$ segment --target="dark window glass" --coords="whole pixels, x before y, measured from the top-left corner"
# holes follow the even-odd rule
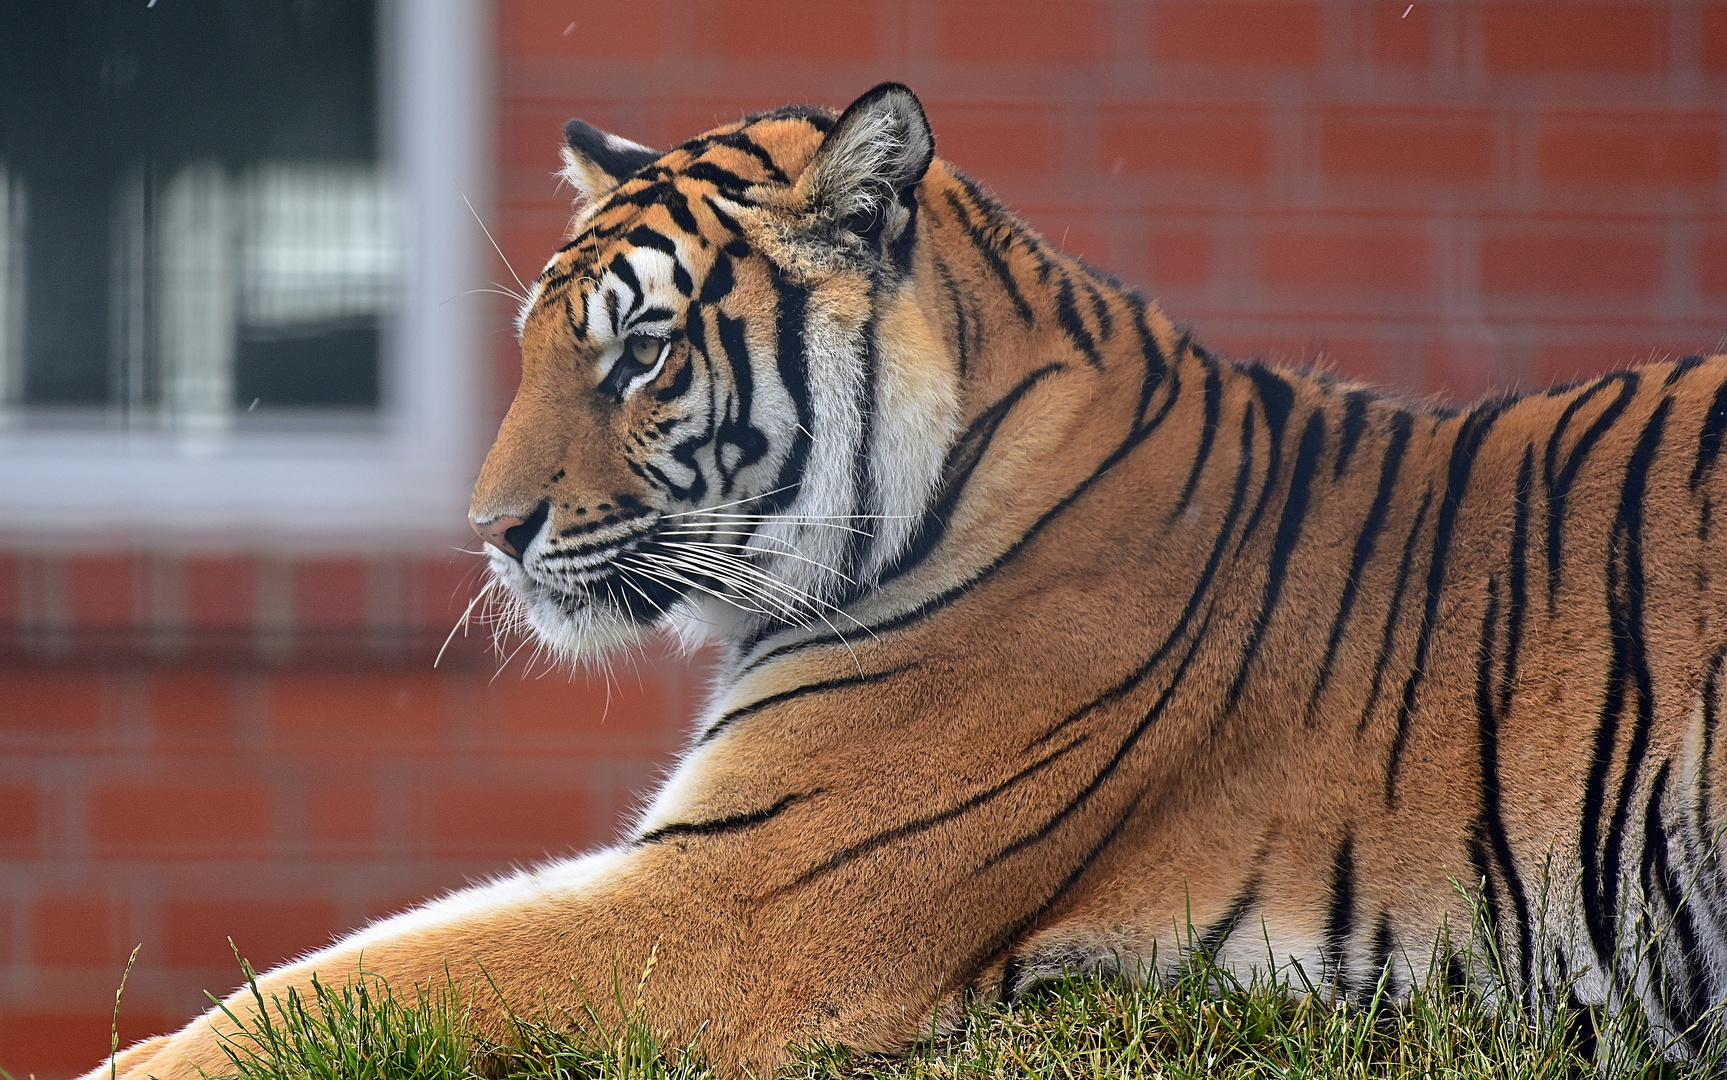
[[[347,0],[0,0],[0,393],[30,409],[65,406],[220,426],[247,412],[302,408],[376,409],[380,396],[380,339],[395,300],[400,260],[395,196],[379,163],[377,5]]]

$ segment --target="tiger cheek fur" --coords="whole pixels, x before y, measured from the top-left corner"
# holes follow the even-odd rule
[[[1407,402],[1326,376],[1216,359],[1142,298],[1049,244],[940,159],[915,96],[886,84],[844,111],[786,108],[708,133],[665,153],[571,122],[565,174],[587,200],[522,317],[523,383],[475,491],[473,518],[498,548],[492,566],[543,642],[574,656],[630,644],[653,625],[680,622],[719,641],[719,677],[680,763],[619,843],[521,872],[377,923],[262,978],[266,994],[367,969],[401,983],[488,981],[472,1002],[482,1032],[504,1035],[502,1006],[570,1010],[653,964],[643,991],[649,1017],[674,1044],[693,1039],[724,1073],[775,1065],[792,1041],[828,1037],[867,1051],[901,1048],[968,994],[1000,995],[1076,969],[1158,979],[1199,947],[1238,973],[1265,967],[1356,999],[1445,977],[1533,1010],[1562,997],[1644,1011],[1676,1056],[1699,1048],[1699,1022],[1727,996],[1727,883],[1713,847],[1722,825],[1720,716],[1727,634],[1719,456],[1727,424],[1727,358],[1694,357],[1456,411]],[[186,1080],[221,1063],[215,1014],[121,1059],[128,1080]],[[1473,926],[1505,960],[1499,971],[1462,952]]]

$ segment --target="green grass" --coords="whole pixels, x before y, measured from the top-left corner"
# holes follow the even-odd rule
[[[1680,1077],[1712,1075],[1714,1061],[1664,1063],[1634,1010],[1614,1018],[1592,1014],[1604,1050],[1598,1062],[1580,1045],[1578,1016],[1541,1023],[1522,1009],[1491,1010],[1473,993],[1446,989],[1439,978],[1404,1002],[1349,1005],[1255,979],[1239,982],[1200,956],[1180,976],[1160,988],[1136,989],[1116,981],[1076,977],[1045,987],[1016,1004],[972,1007],[959,1034],[924,1041],[900,1058],[856,1057],[833,1045],[803,1048],[782,1075],[800,1078],[1122,1077],[1126,1078],[1405,1077],[1513,1078]],[[586,1012],[587,1035],[568,1017],[516,1017],[510,1038],[499,1044],[473,1037],[462,997],[452,987],[403,993],[372,978],[340,987],[316,985],[311,993],[274,999],[229,1044],[230,1076],[242,1080],[570,1080],[589,1077],[676,1080],[709,1076],[699,1046],[662,1047],[641,1016],[639,989],[614,991],[629,1019],[610,1029]]]

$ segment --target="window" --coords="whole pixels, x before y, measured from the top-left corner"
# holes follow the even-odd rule
[[[483,309],[462,295],[476,283],[477,230],[463,199],[477,199],[483,7],[463,0],[173,0],[122,2],[85,1],[0,8],[0,526],[39,532],[150,529],[237,541],[329,538],[333,515],[365,514],[375,533],[344,536],[347,546],[393,543],[403,534],[458,529],[475,453],[475,318]]]

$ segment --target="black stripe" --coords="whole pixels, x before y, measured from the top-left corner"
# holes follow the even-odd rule
[[[1397,977],[1392,965],[1395,943],[1389,911],[1381,911],[1372,939],[1370,965],[1367,975],[1375,981],[1365,986],[1363,996],[1371,996],[1381,978],[1385,982],[1387,998],[1397,999]]]
[[[1661,818],[1660,805],[1665,794],[1672,762],[1666,759],[1656,774],[1645,810],[1642,862],[1642,875],[1646,898],[1660,893],[1671,928],[1677,933],[1680,958],[1683,962],[1685,980],[1682,999],[1675,995],[1665,949],[1651,948],[1650,959],[1655,963],[1660,1004],[1673,1018],[1681,1036],[1693,1055],[1701,1053],[1704,1032],[1700,1019],[1710,1004],[1708,980],[1708,958],[1704,954],[1684,885],[1670,864],[1667,833]],[[1655,927],[1654,941],[1664,943],[1669,940],[1663,927]]]
[[[1597,742],[1598,758],[1591,769],[1589,793],[1599,802],[1612,749],[1608,713],[1621,707],[1628,689],[1634,696],[1635,714],[1615,806],[1602,846],[1599,881],[1590,881],[1589,865],[1593,860],[1593,835],[1599,831],[1599,807],[1590,826],[1591,840],[1584,866],[1585,908],[1592,940],[1608,970],[1613,971],[1611,947],[1619,921],[1620,862],[1631,797],[1645,757],[1654,708],[1652,679],[1647,660],[1643,618],[1645,586],[1642,552],[1643,503],[1649,470],[1660,443],[1672,398],[1664,398],[1652,413],[1627,464],[1618,513],[1609,543],[1607,599],[1612,642],[1607,694],[1602,713],[1602,728],[1608,739]],[[1591,885],[1599,893],[1599,904],[1591,904]]]
[[[1174,384],[1162,410],[1155,420],[1148,422],[1146,417],[1153,396],[1170,372],[1168,362],[1158,341],[1145,322],[1146,303],[1136,295],[1129,295],[1128,301],[1133,311],[1135,328],[1145,362],[1145,370],[1141,381],[1140,398],[1136,414],[1136,430],[1145,430],[1156,426],[1169,411],[1178,393],[1179,382]]]
[[[1619,372],[1607,376],[1592,384],[1571,401],[1562,412],[1548,441],[1545,454],[1544,475],[1548,506],[1548,604],[1550,614],[1557,614],[1557,593],[1561,580],[1562,538],[1567,499],[1581,465],[1600,438],[1623,412],[1640,384],[1634,372]],[[1619,392],[1578,440],[1561,469],[1557,461],[1560,441],[1577,412],[1610,384],[1618,385]]]
[[[1395,642],[1396,631],[1400,624],[1401,607],[1411,575],[1414,551],[1432,501],[1432,492],[1430,487],[1425,493],[1414,522],[1406,538],[1403,549],[1371,681],[1368,699],[1357,725],[1357,733],[1364,731],[1378,701]]]
[[[645,302],[645,292],[631,264],[623,253],[619,253],[608,263],[608,271],[618,278],[631,292],[633,297],[629,306],[623,313],[623,318],[628,318]],[[612,320],[614,331],[618,329],[619,321],[617,313],[613,312]]]
[[[1367,426],[1367,409],[1373,395],[1366,390],[1354,390],[1347,395],[1345,413],[1341,428],[1341,435],[1337,458],[1334,464],[1334,477],[1341,478],[1354,451]]]
[[[846,552],[842,574],[856,583],[832,603],[842,608],[866,588],[861,570],[877,543],[879,526],[874,516],[881,512],[872,463],[876,407],[879,396],[881,369],[878,307],[864,330],[863,377],[858,383],[856,403],[860,425],[852,460],[851,509],[864,516],[846,536]]]
[[[1489,838],[1511,895],[1518,924],[1520,973],[1524,988],[1534,1002],[1533,932],[1529,906],[1514,862],[1501,811],[1497,748],[1497,724],[1509,716],[1516,682],[1527,603],[1527,560],[1528,516],[1533,494],[1534,446],[1526,446],[1516,485],[1514,518],[1509,558],[1506,644],[1498,681],[1491,744],[1484,740],[1482,753],[1485,817]]]
[[[1160,717],[1182,682],[1205,637],[1214,610],[1208,613],[1167,685],[1147,713],[1125,737],[1111,758],[1075,796],[1034,830],[1016,837],[984,863],[984,869],[993,866],[1046,839],[1069,817],[1083,807],[1113,774],[1145,734]],[[1037,740],[1033,745],[1047,741],[1047,735]]]
[[[1078,860],[1066,876],[1035,909],[1006,928],[954,969],[962,976],[955,981],[962,985],[975,980],[977,972],[1010,945],[1026,930],[1035,924],[1065,896],[1109,846],[1115,841],[1136,812],[1145,795],[1143,791],[1132,800],[1109,830]],[[1018,961],[1010,957],[1004,967],[1004,987],[1007,992],[1013,991],[1008,976],[1014,971]]]
[[[1499,604],[1496,578],[1490,576],[1488,598],[1481,629],[1477,659],[1476,692],[1478,752],[1481,774],[1481,817],[1496,865],[1511,899],[1513,913],[1517,924],[1519,968],[1522,988],[1531,987],[1533,951],[1530,913],[1503,818],[1502,789],[1499,768],[1499,726],[1503,715],[1498,704],[1492,669],[1495,654]]]
[[[707,140],[712,144],[727,147],[747,154],[754,158],[763,166],[768,182],[785,184],[790,182],[788,177],[781,169],[767,150],[752,140],[746,133],[742,130],[713,136]]]
[[[1197,489],[1203,469],[1212,450],[1220,418],[1222,398],[1222,384],[1218,365],[1208,359],[1202,359],[1206,374],[1204,393],[1204,418],[1199,446],[1177,504],[1171,512],[1170,517],[1172,522],[1187,509]]]
[[[700,734],[693,744],[696,748],[707,745],[738,722],[781,703],[835,690],[870,685],[921,666],[916,662],[861,675],[856,674],[807,684],[774,694],[726,713]]]
[[[1259,364],[1246,364],[1241,368],[1254,382],[1262,402],[1269,431],[1267,480],[1261,489],[1259,498],[1237,544],[1236,553],[1238,556],[1255,531],[1281,473],[1282,444],[1287,420],[1294,404],[1294,391],[1289,382],[1277,374]]]
[[[714,835],[738,830],[761,824],[779,815],[794,803],[821,793],[821,788],[809,792],[787,795],[769,807],[722,818],[698,822],[673,823],[654,829],[633,841],[636,846],[644,846],[679,837]]]
[[[1694,354],[1683,357],[1672,364],[1673,366],[1663,383],[1663,388],[1670,388],[1682,377],[1706,362],[1707,357],[1700,354]]]
[[[1033,312],[1021,292],[1008,265],[992,243],[972,221],[969,212],[958,195],[951,191],[946,193],[947,199],[957,214],[961,226],[1007,293],[1022,322],[1029,326],[1035,322]]]
[[[1710,661],[1702,691],[1702,745],[1698,771],[1698,785],[1696,831],[1707,842],[1714,842],[1716,829],[1712,807],[1712,762],[1714,742],[1719,723],[1719,693],[1723,664],[1727,662],[1727,647],[1723,647]]]
[[[705,247],[708,242],[701,234],[700,226],[689,207],[687,196],[673,184],[665,184],[659,202],[666,210],[676,226],[690,235]]]
[[[1255,615],[1241,661],[1213,729],[1215,737],[1224,717],[1234,712],[1248,677],[1250,669],[1264,640],[1264,631],[1280,599],[1292,553],[1300,540],[1311,495],[1311,484],[1317,468],[1325,437],[1323,411],[1315,410],[1304,427],[1283,511],[1280,517],[1260,605]]]
[[[893,580],[923,562],[942,540],[973,473],[987,453],[1001,424],[1027,393],[1049,376],[1066,369],[1062,363],[1050,363],[1032,372],[1004,396],[977,416],[949,450],[942,471],[941,495],[924,513],[915,539],[880,576],[880,585]]]
[[[780,382],[796,409],[797,426],[790,436],[792,441],[772,489],[773,493],[764,500],[764,511],[771,513],[784,509],[796,499],[810,452],[814,425],[808,385],[804,334],[807,291],[776,275],[774,283],[777,301],[776,331],[777,335],[776,362]]]
[[[1306,707],[1306,723],[1313,724],[1318,703],[1328,684],[1336,654],[1352,611],[1367,564],[1375,553],[1378,537],[1384,528],[1414,421],[1409,414],[1400,410],[1393,416],[1391,438],[1385,450],[1376,494],[1354,546],[1351,562],[1316,680]]]
[[[1689,488],[1695,492],[1711,469],[1720,452],[1724,433],[1727,433],[1727,381],[1717,389],[1699,435],[1698,450],[1689,481]]]
[[[1188,627],[1207,595],[1243,507],[1252,469],[1254,430],[1254,409],[1250,404],[1244,413],[1241,429],[1241,448],[1231,500],[1207,561],[1174,625],[1157,648],[1138,668],[1108,690],[1087,702],[1038,738],[1032,745],[1046,741],[1068,726],[1102,706],[1114,703],[1130,692],[1169,654]]]
[[[704,195],[702,199],[703,203],[721,226],[736,237],[742,238],[745,234],[740,224],[727,212],[719,206],[712,195]],[[747,245],[744,254],[748,253]]]
[[[1523,628],[1527,605],[1527,553],[1529,512],[1533,494],[1533,445],[1528,445],[1516,481],[1514,517],[1509,558],[1509,597],[1506,654],[1499,681],[1497,706],[1501,718],[1509,714],[1521,649]]]
[[[1258,901],[1259,879],[1257,875],[1249,879],[1232,899],[1221,916],[1201,931],[1197,944],[1198,949],[1209,959],[1214,959],[1228,938],[1240,925]]]
[[[1089,276],[1082,276],[1080,280],[1088,295],[1091,303],[1093,314],[1098,325],[1098,337],[1105,342],[1109,341],[1113,334],[1114,320],[1107,300],[1094,284]]]
[[[966,379],[969,369],[968,326],[964,300],[946,262],[939,256],[934,256],[933,265],[938,279],[942,285],[954,316],[955,324],[956,355],[958,375],[962,382]]]
[[[804,885],[843,866],[854,859],[879,849],[889,844],[945,824],[981,807],[1036,775],[1088,741],[1090,736],[1081,735],[1060,748],[1045,755],[1009,777],[975,794],[958,804],[940,812],[911,820],[840,849],[790,882],[773,890],[760,899],[767,900]]]
[[[745,321],[717,314],[717,328],[721,351],[728,364],[731,375],[733,394],[720,418],[714,456],[715,467],[720,472],[722,497],[731,495],[736,473],[761,460],[768,448],[767,436],[752,424],[754,376],[745,335]],[[727,445],[737,447],[739,452],[735,466],[727,466],[724,450]]]
[[[756,184],[710,161],[697,161],[683,169],[680,175],[687,179],[713,183],[728,197],[735,197]]]
[[[1322,957],[1322,981],[1329,977],[1331,985],[1341,989],[1347,985],[1347,964],[1349,941],[1352,936],[1355,910],[1355,889],[1352,833],[1346,832],[1333,859],[1332,875]]]
[[[728,255],[717,254],[702,283],[698,303],[706,305],[713,305],[731,293],[735,284],[733,261]]]
[[[1091,366],[1100,371],[1104,369],[1103,361],[1092,335],[1085,325],[1076,304],[1071,280],[1065,272],[1060,275],[1056,306],[1058,322],[1070,340],[1084,355]]]
[[[1446,492],[1441,500],[1433,547],[1429,563],[1425,602],[1413,667],[1406,679],[1397,715],[1397,725],[1386,769],[1385,800],[1388,806],[1394,804],[1401,760],[1421,683],[1425,677],[1432,637],[1436,625],[1452,534],[1459,509],[1466,494],[1477,452],[1483,439],[1506,407],[1503,402],[1481,406],[1461,423],[1450,457]]]
[[[1502,964],[1506,952],[1502,926],[1501,903],[1488,855],[1482,841],[1483,822],[1477,821],[1468,842],[1471,863],[1481,890],[1479,910],[1483,921],[1482,933],[1491,943],[1489,954]],[[1519,992],[1516,986],[1507,986],[1511,996],[1515,998]]]

